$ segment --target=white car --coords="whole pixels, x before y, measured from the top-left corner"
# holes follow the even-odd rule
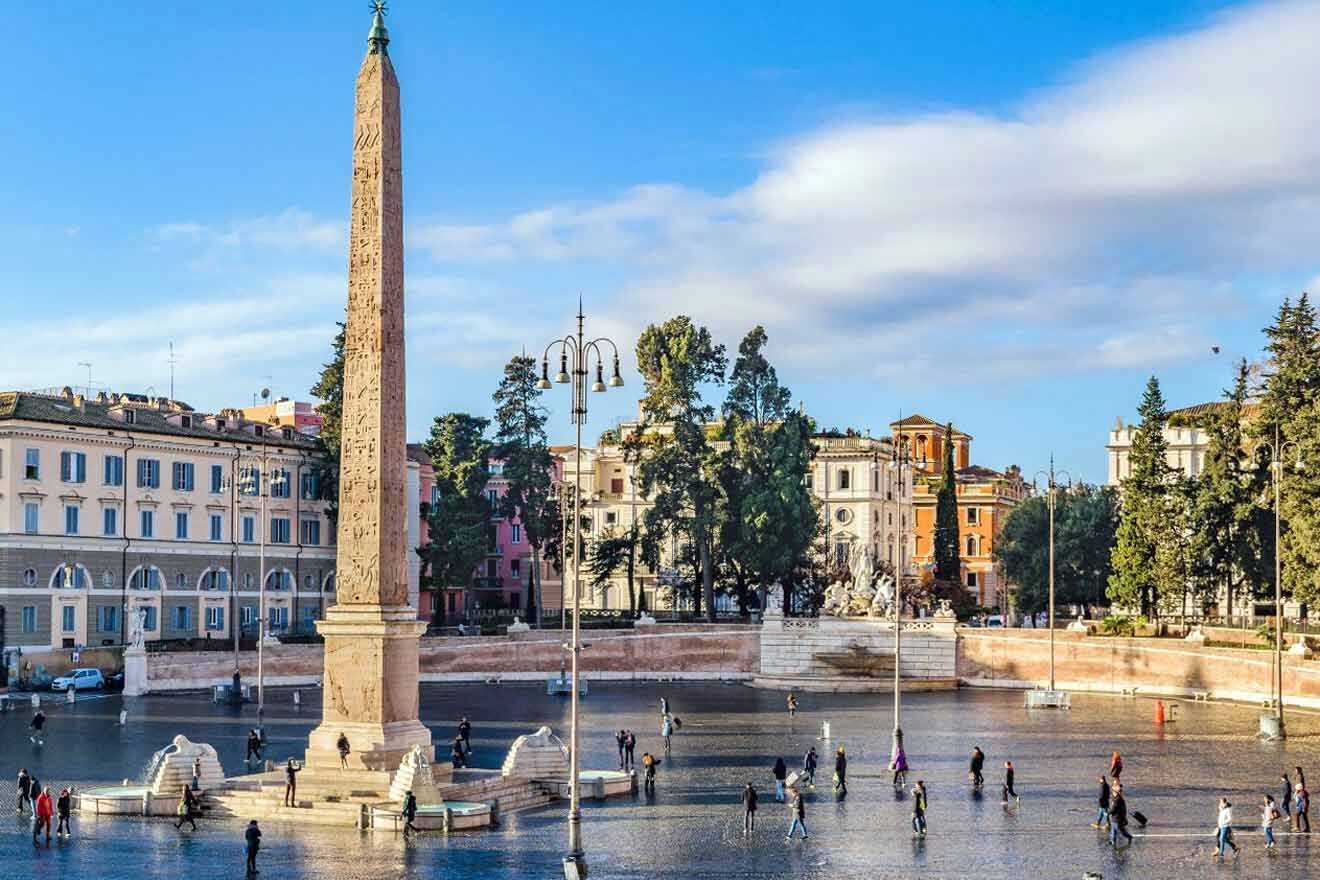
[[[71,687],[75,690],[86,690],[90,689],[99,690],[104,689],[105,685],[104,677],[99,669],[91,668],[80,668],[71,670],[68,674],[52,680],[51,687],[53,691],[66,691]]]

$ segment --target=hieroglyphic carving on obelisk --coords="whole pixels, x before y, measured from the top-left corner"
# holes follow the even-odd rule
[[[343,604],[407,605],[407,528],[405,407],[403,253],[400,108],[398,83],[387,50],[388,41],[379,12],[356,83],[349,249],[349,283],[346,333],[336,598]]]

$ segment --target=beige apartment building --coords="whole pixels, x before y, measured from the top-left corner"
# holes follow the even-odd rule
[[[77,396],[68,387],[56,395],[0,391],[0,608],[4,609],[4,645],[61,648],[122,644],[128,629],[126,615],[144,610],[146,639],[232,638],[234,623],[255,635],[264,591],[265,619],[271,633],[308,628],[334,600],[334,533],[319,492],[315,441],[288,427],[249,420],[236,410],[204,415],[179,402],[136,395]]]
[[[910,570],[913,557],[912,518],[912,468],[904,467],[901,481],[894,460],[891,438],[874,438],[850,432],[842,434],[818,434],[814,439],[817,453],[806,481],[820,503],[820,515],[826,531],[826,551],[845,563],[858,548],[866,546],[877,560]],[[583,516],[590,521],[588,544],[608,534],[625,532],[643,517],[651,502],[638,491],[636,466],[626,460],[619,445],[610,443],[582,450]],[[680,551],[676,541],[663,543],[660,572],[638,564],[633,588],[644,596],[647,609],[669,608],[669,591],[664,588],[672,560]],[[628,604],[626,572],[619,571],[600,589],[592,589],[584,565],[583,608],[626,609]],[[562,463],[563,485],[573,486],[576,470],[573,446],[551,450]],[[638,425],[627,422],[620,427],[616,436],[624,436]],[[566,580],[571,592],[572,570],[570,565]],[[728,597],[717,597],[719,604],[730,601]]]

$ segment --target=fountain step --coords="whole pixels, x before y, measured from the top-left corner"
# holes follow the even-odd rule
[[[240,820],[257,819],[263,821],[286,822],[293,824],[347,827],[359,827],[362,821],[363,804],[315,804],[299,807],[286,807],[281,804],[263,803],[256,805],[236,805],[216,804],[207,809],[206,816],[218,818],[231,818]]]

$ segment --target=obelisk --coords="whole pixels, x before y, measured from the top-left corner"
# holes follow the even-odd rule
[[[434,757],[429,730],[418,719],[418,640],[425,627],[408,604],[406,516],[412,505],[406,496],[405,371],[400,105],[398,83],[387,51],[389,40],[379,1],[356,85],[351,198],[336,583],[337,602],[317,626],[325,640],[322,723],[310,734],[307,762],[311,768],[340,768],[337,743],[341,734],[348,738],[352,768],[391,771],[414,745],[422,746],[428,758]]]

